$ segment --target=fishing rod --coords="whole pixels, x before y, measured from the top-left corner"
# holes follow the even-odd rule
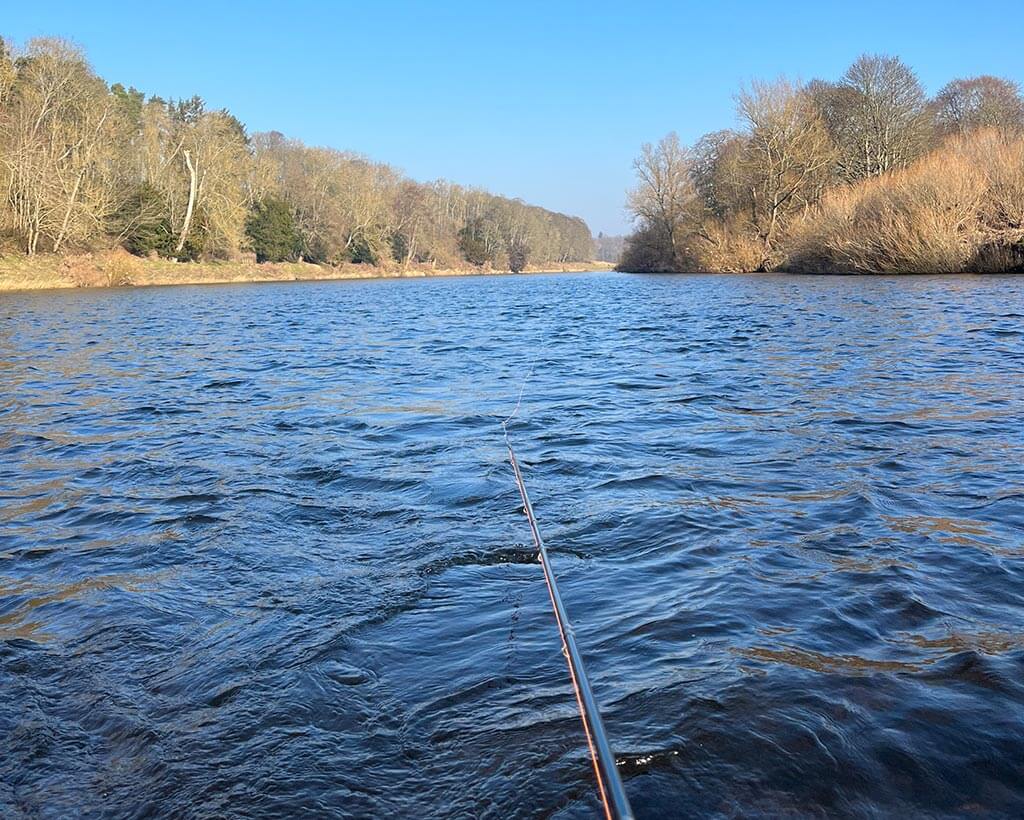
[[[634,816],[615,763],[615,759],[607,738],[600,715],[598,704],[591,688],[575,638],[574,631],[561,598],[554,573],[527,492],[520,468],[505,428],[505,439],[511,464],[540,559],[561,638],[593,765],[604,810],[607,820],[633,820]]]

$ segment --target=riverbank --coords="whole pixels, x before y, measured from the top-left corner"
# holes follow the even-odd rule
[[[508,270],[483,269],[469,266],[457,269],[432,267],[428,265],[382,266],[347,264],[335,267],[304,263],[258,263],[250,261],[180,263],[164,259],[142,259],[120,249],[106,252],[69,256],[43,254],[34,256],[11,254],[0,257],[0,292],[30,290],[193,284],[215,284],[260,282],[444,276],[511,274]],[[594,261],[578,263],[559,263],[526,267],[525,273],[611,270],[612,264]]]

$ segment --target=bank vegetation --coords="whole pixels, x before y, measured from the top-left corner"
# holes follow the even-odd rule
[[[168,101],[117,83],[110,85],[96,75],[80,48],[60,39],[36,39],[18,51],[0,41],[0,252],[8,257],[47,255],[81,258],[83,254],[117,262],[121,250],[137,257],[180,262],[313,264],[338,269],[359,265],[385,272],[444,270],[525,270],[542,266],[558,269],[594,258],[594,243],[584,220],[442,180],[424,183],[411,180],[392,167],[346,151],[307,145],[276,132],[251,134],[228,110],[209,110],[200,97]]]
[[[872,273],[1024,271],[1024,101],[1015,82],[988,76],[954,80],[929,100],[915,73],[896,57],[864,55],[836,82],[754,82],[735,97],[740,128],[707,134],[690,147],[682,144],[674,133],[643,149],[635,164],[637,183],[628,200],[637,228],[627,240],[618,268],[633,271],[790,271]]]

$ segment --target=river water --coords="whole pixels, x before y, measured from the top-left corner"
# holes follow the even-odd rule
[[[109,290],[0,295],[0,809],[2,817],[590,817],[598,811],[593,779],[540,568],[533,553],[499,430],[526,379],[521,408],[510,428],[637,816],[1022,816],[1024,800],[1024,277],[895,278],[585,274]]]

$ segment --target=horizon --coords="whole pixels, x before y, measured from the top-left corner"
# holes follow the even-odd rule
[[[631,230],[624,197],[633,180],[632,162],[642,145],[675,130],[685,144],[735,123],[733,96],[742,85],[758,78],[835,79],[862,53],[894,53],[916,70],[930,96],[955,77],[990,74],[1021,82],[1024,63],[1011,30],[993,41],[990,21],[1002,11],[1017,20],[1009,3],[984,3],[967,15],[953,3],[915,3],[884,12],[850,15],[801,3],[787,9],[687,9],[653,2],[629,11],[576,3],[554,9],[533,4],[512,18],[500,19],[501,9],[469,9],[468,3],[430,10],[412,3],[393,3],[387,31],[381,30],[379,9],[350,9],[309,2],[282,15],[263,2],[244,17],[189,1],[175,6],[183,20],[201,19],[206,25],[194,33],[185,57],[156,21],[161,9],[123,11],[127,4],[107,3],[86,8],[59,2],[46,9],[10,9],[1,35],[17,46],[36,36],[62,36],[80,45],[101,78],[165,98],[202,97],[211,109],[228,108],[251,132],[277,131],[305,143],[353,151],[388,164],[421,181],[443,178],[585,219],[593,234],[622,234]],[[670,51],[649,49],[665,30],[685,32],[695,28],[707,33],[694,42],[684,36]],[[726,36],[736,49],[714,48]],[[572,49],[581,39],[590,46],[583,54]],[[613,48],[618,60],[600,56]],[[273,58],[252,60],[253,51]],[[345,32],[376,35],[345,38]],[[767,53],[755,44],[772,43]],[[863,22],[881,19],[884,27]]]

